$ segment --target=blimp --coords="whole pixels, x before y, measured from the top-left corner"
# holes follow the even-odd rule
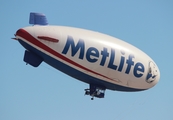
[[[80,81],[84,82],[88,84],[88,88],[84,89],[84,95],[90,95],[92,101],[95,97],[98,98],[105,98],[105,89],[117,91],[133,92],[146,90],[156,85],[160,78],[160,72],[158,67],[154,61],[145,53],[136,47],[124,41],[106,34],[101,33],[89,30],[79,28],[64,26],[59,26],[49,25],[45,14],[39,13],[31,12],[29,16],[29,24],[32,26],[21,28],[17,30],[13,39],[18,41],[25,49],[23,61],[30,65],[34,67],[38,67],[42,62],[44,62],[56,69]]]

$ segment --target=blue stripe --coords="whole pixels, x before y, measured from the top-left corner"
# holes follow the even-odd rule
[[[23,47],[30,51],[35,53],[44,59],[44,63],[45,62],[51,66],[68,75],[79,80],[89,84],[95,84],[106,88],[107,89],[121,91],[132,92],[137,91],[141,91],[146,89],[138,89],[126,87],[115,84],[108,82],[102,80],[86,74],[63,63],[62,62],[55,59],[40,51],[28,44],[21,40],[18,40]]]

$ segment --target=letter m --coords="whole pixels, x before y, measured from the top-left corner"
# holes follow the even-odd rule
[[[84,55],[84,51],[85,47],[84,41],[81,39],[80,38],[76,46],[75,45],[73,38],[70,36],[68,36],[66,44],[62,52],[63,54],[67,54],[68,51],[71,45],[71,50],[72,56],[71,54],[72,58],[79,50],[80,48],[79,59],[83,59]]]

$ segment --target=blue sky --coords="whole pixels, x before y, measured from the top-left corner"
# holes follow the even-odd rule
[[[173,81],[172,70],[173,34],[172,35],[173,29],[173,1],[169,0],[145,0],[141,1],[137,0],[110,0],[106,1],[96,0],[89,0],[85,1],[75,0],[64,0],[60,1],[56,0],[31,0],[27,1],[19,0],[12,1],[6,0],[0,0],[0,21],[1,23],[0,28],[1,37],[0,52],[1,56],[0,63],[0,120],[49,120],[89,120],[95,119],[102,120],[173,120],[172,110],[173,112]],[[96,99],[92,102],[89,96],[84,96],[84,89],[88,87],[88,85],[72,78],[43,63],[37,68],[24,64],[23,59],[24,49],[18,42],[11,39],[14,35],[17,29],[27,26],[29,26],[28,20],[30,12],[38,12],[45,13],[48,18],[49,24],[56,25],[61,25],[78,27],[97,31],[108,34],[128,42],[144,51],[156,62],[160,69],[161,74],[161,78],[158,84],[154,87],[146,91],[133,93],[120,92],[107,90],[106,95],[104,99]]]

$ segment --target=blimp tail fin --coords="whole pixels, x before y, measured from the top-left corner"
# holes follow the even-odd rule
[[[33,53],[29,51],[25,50],[24,59],[23,58],[24,62],[27,62],[25,63],[29,64],[34,67],[37,67],[42,63],[43,59],[39,56],[34,53]]]
[[[47,19],[45,15],[41,13],[37,13],[31,12],[30,15],[29,20],[29,24],[36,25],[48,25],[48,23]]]

